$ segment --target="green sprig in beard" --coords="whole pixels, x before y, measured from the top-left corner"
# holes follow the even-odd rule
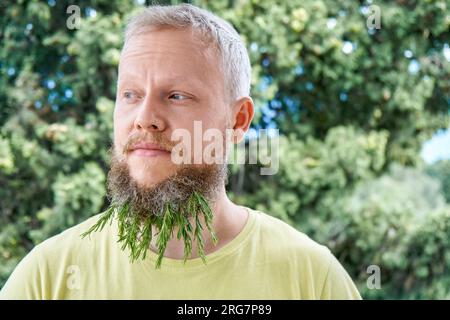
[[[195,166],[184,166],[172,176],[150,188],[144,188],[138,185],[130,176],[127,164],[113,155],[108,176],[108,191],[111,202],[111,206],[102,214],[98,220],[89,230],[82,234],[84,238],[93,232],[100,231],[109,223],[111,224],[115,218],[118,223],[118,240],[122,245],[122,250],[129,250],[131,262],[145,258],[153,237],[156,237],[156,244],[158,251],[158,256],[155,267],[160,268],[168,240],[174,236],[174,232],[177,227],[177,240],[183,239],[184,245],[184,264],[191,255],[193,242],[197,244],[198,254],[206,265],[204,246],[202,219],[211,235],[212,242],[215,246],[218,241],[212,226],[213,213],[211,207],[214,197],[227,178],[227,164],[219,164]],[[157,230],[154,235],[152,227]]]

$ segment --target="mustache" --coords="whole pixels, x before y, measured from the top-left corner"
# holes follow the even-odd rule
[[[142,133],[136,134],[131,136],[126,143],[123,148],[123,154],[126,154],[132,151],[137,144],[144,143],[154,144],[158,145],[162,149],[171,152],[174,147],[178,144],[178,142],[167,139],[159,132],[151,134],[147,133],[141,134]]]

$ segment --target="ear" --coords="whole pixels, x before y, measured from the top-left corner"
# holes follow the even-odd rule
[[[233,131],[234,129],[233,143],[238,143],[242,141],[246,132],[248,131],[252,120],[254,116],[254,104],[252,99],[248,96],[241,98],[234,103],[232,110],[233,110],[231,122]]]

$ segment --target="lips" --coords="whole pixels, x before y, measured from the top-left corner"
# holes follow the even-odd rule
[[[161,156],[170,154],[170,151],[167,150],[163,147],[157,144],[147,143],[137,143],[130,148],[130,153],[137,156],[145,156],[150,157]]]

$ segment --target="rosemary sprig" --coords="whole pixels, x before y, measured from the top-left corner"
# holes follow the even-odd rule
[[[152,238],[152,219],[147,219],[142,230],[142,240],[137,253],[137,258],[142,255],[142,259],[145,259],[147,252],[148,248],[149,249]]]
[[[91,232],[101,231],[104,227],[108,221],[112,222],[112,218],[115,212],[116,208],[115,206],[111,206],[103,213],[96,223],[89,229],[80,236],[83,238],[87,237],[85,236],[90,236]]]
[[[218,242],[218,240],[212,227],[212,224],[213,214],[211,209],[205,198],[200,194],[194,191],[193,196],[197,198],[196,199],[197,202],[200,206],[200,210],[204,215],[205,224],[206,224],[208,230],[210,231],[213,242],[215,246]]]
[[[121,205],[112,204],[100,217],[96,223],[80,236],[84,238],[94,232],[101,231],[109,221],[110,225],[115,216],[118,221],[118,242],[122,243],[121,250],[129,250],[131,263],[141,258],[145,259],[153,237],[152,230],[153,225],[157,229],[156,238],[156,245],[158,252],[158,256],[155,264],[155,268],[160,268],[168,240],[174,236],[174,228],[179,227],[176,236],[178,240],[183,239],[184,247],[183,263],[185,264],[192,252],[192,243],[196,241],[198,253],[204,263],[206,264],[206,259],[204,245],[204,240],[202,235],[203,227],[201,223],[201,215],[203,215],[206,227],[211,234],[212,240],[215,246],[218,241],[212,226],[213,213],[207,201],[201,193],[193,192],[186,203],[175,205],[171,203],[165,203],[162,215],[155,215],[151,214],[146,218],[132,212],[129,203]],[[194,226],[191,223],[190,218],[192,218]]]
[[[172,232],[173,228],[173,218],[171,209],[170,204],[165,204],[164,214],[162,220],[161,226],[159,229],[158,237],[156,243],[158,250],[158,257],[156,263],[156,268],[160,268],[166,246]]]

